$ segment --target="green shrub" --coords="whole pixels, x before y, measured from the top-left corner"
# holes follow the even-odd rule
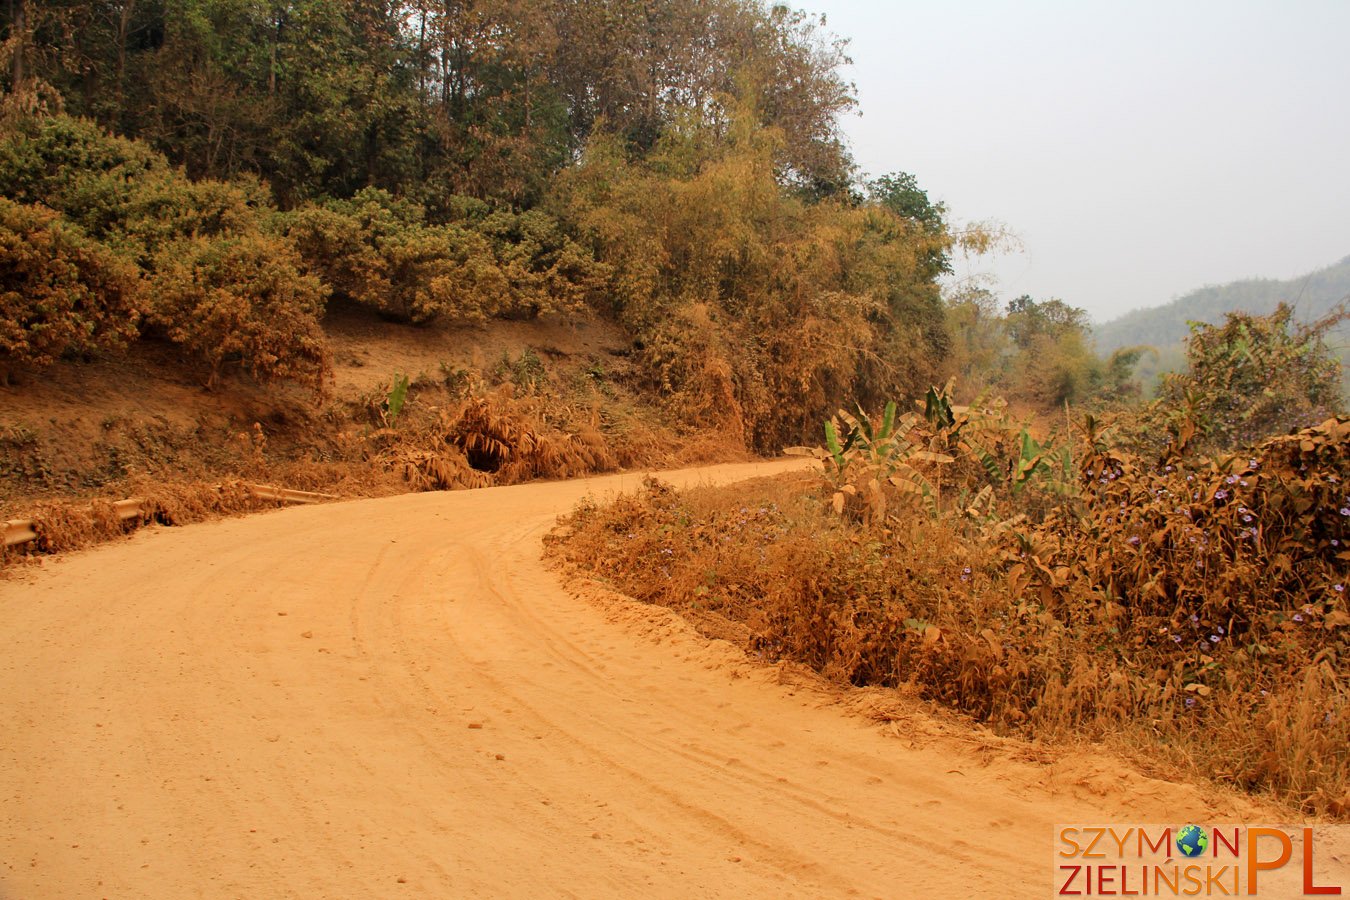
[[[300,260],[291,247],[281,239],[256,233],[208,238],[190,238],[166,246],[157,256],[150,286],[152,301],[148,314],[149,323],[208,367],[207,385],[215,386],[224,370],[236,365],[260,380],[284,379],[301,382],[321,394],[332,371],[329,351],[318,321],[325,294],[321,281],[300,271]]]
[[[136,336],[137,314],[130,304],[138,274],[148,283],[146,323],[205,363],[211,386],[233,364],[264,380],[279,378],[298,381],[320,390],[331,366],[318,319],[326,291],[318,280],[299,271],[300,260],[284,240],[262,234],[272,210],[265,189],[257,180],[193,181],[144,144],[113,136],[87,121],[58,116],[23,120],[0,143],[0,190],[22,200],[51,207],[57,213],[41,213],[6,203],[5,212],[10,243],[7,354],[20,362],[43,363],[68,350],[112,345]]]
[[[60,212],[99,241],[123,226],[128,205],[149,178],[160,178],[173,172],[165,158],[142,143],[111,135],[90,121],[62,116],[21,119],[0,142],[0,194],[23,203],[40,203]]]
[[[310,266],[339,294],[397,320],[420,324],[439,318],[473,321],[496,316],[531,317],[550,312],[575,310],[588,300],[602,282],[602,269],[590,254],[568,238],[557,221],[543,212],[467,211],[464,220],[441,224],[428,223],[422,206],[369,187],[350,199],[306,206],[284,217],[285,228]]]
[[[192,180],[143,143],[111,135],[89,121],[59,116],[22,120],[0,144],[0,192],[21,202],[40,203],[53,209],[92,236],[146,268],[164,244],[184,237],[207,236],[259,228],[270,205],[267,189],[255,179],[243,178],[228,182]]]
[[[47,366],[65,353],[117,349],[137,336],[139,313],[136,307],[137,283],[135,269],[50,211],[0,198],[0,381],[7,381],[10,372]]]
[[[544,211],[535,209],[518,214],[504,209],[494,211],[473,227],[489,240],[498,263],[511,285],[510,305],[503,312],[508,315],[533,317],[544,313],[576,311],[592,303],[603,289],[609,271],[589,251],[569,237],[559,221]]]
[[[228,182],[187,180],[180,172],[172,171],[149,178],[129,198],[122,211],[122,219],[117,229],[104,239],[107,243],[145,268],[152,268],[162,248],[182,238],[210,238],[266,230],[272,212],[267,189],[255,179],[241,178]]]
[[[309,267],[339,294],[394,319],[419,324],[443,317],[474,321],[492,315],[510,288],[485,238],[457,226],[428,226],[421,207],[377,189],[365,189],[349,200],[306,206],[285,217],[285,228]]]

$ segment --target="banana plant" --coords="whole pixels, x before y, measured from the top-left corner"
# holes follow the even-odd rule
[[[395,426],[406,400],[410,384],[409,376],[400,374],[396,372],[381,411],[387,428],[391,428]]]
[[[888,505],[885,485],[920,496],[931,513],[936,516],[939,509],[939,489],[914,465],[921,462],[937,465],[952,463],[953,457],[925,449],[915,437],[917,419],[913,414],[899,415],[895,402],[887,402],[878,423],[859,406],[854,413],[841,409],[825,425],[825,449],[812,454],[826,462],[827,472],[835,487],[832,497],[832,507],[841,515],[852,502],[861,502],[866,516],[875,520],[885,517]]]

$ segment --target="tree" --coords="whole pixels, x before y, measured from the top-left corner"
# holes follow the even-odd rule
[[[826,32],[821,19],[748,0],[155,0],[11,0],[0,19],[7,36],[6,74],[12,83],[55,85],[70,111],[133,137],[146,139],[195,177],[229,178],[248,171],[269,180],[286,208],[322,196],[347,198],[368,185],[418,197],[435,216],[438,197],[464,193],[519,209],[540,203],[554,174],[571,163],[598,127],[623,136],[631,154],[646,155],[688,116],[729,128],[734,104],[754,109],[759,124],[780,130],[775,162],[778,178],[815,198],[848,192],[853,172],[837,121],[854,103],[850,86],[840,76],[846,45]]]
[[[594,138],[579,166],[561,177],[556,202],[612,271],[608,292],[620,320],[640,337],[642,362],[650,384],[687,417],[765,450],[800,441],[843,403],[859,400],[866,404],[917,393],[931,381],[949,346],[941,299],[926,260],[930,252],[945,246],[946,235],[929,233],[883,205],[836,198],[811,198],[778,180],[782,131],[762,126],[753,107],[739,107],[724,137],[719,116],[666,133],[644,160],[630,161],[623,135]]]
[[[1014,342],[1024,350],[1029,349],[1038,338],[1047,337],[1054,339],[1074,333],[1084,335],[1088,332],[1090,323],[1085,310],[1071,306],[1060,299],[1054,298],[1042,301],[1036,301],[1028,295],[1022,295],[1009,302],[1007,318],[1009,332]]]
[[[949,305],[949,315],[957,322],[969,322],[962,326],[967,342],[979,340],[986,361],[996,355],[993,366],[980,373],[990,378],[989,384],[1007,392],[1010,396],[1049,411],[1068,403],[1100,403],[1127,398],[1138,391],[1129,384],[1134,367],[1145,348],[1128,348],[1117,352],[1108,360],[1102,360],[1095,351],[1086,312],[1059,299],[1037,300],[1024,294],[1010,301],[1000,329],[988,322],[988,314],[981,323],[980,309],[970,310],[968,302]],[[990,332],[1001,330],[1002,350],[994,351],[999,342]]]
[[[992,292],[977,285],[966,285],[954,291],[946,300],[946,315],[953,346],[949,374],[957,376],[957,383],[974,395],[980,395],[992,388],[1005,386],[1011,348],[999,302]]]
[[[924,233],[931,236],[945,235],[947,231],[946,208],[944,204],[932,202],[925,191],[919,186],[916,177],[906,172],[894,172],[873,181],[866,187],[870,201],[884,206],[896,215],[912,222]],[[947,242],[943,241],[940,245],[933,248],[927,256],[928,266],[934,277],[952,272]]]
[[[904,172],[894,172],[877,178],[868,185],[869,199],[885,206],[898,215],[918,222],[931,229],[940,229],[946,226],[946,208],[944,204],[932,202],[925,191],[919,185],[914,175]]]

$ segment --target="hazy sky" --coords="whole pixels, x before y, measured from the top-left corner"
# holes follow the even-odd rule
[[[798,0],[794,5],[826,16],[829,30],[848,39],[862,115],[844,123],[859,165],[872,176],[899,169],[914,173],[932,197],[947,203],[953,220],[1001,219],[1022,237],[1025,253],[976,264],[997,274],[1003,299],[1023,293],[1059,297],[1105,320],[1136,307],[1158,305],[1194,288],[1254,276],[1289,278],[1350,256],[1350,0],[1116,2],[1028,0]]]

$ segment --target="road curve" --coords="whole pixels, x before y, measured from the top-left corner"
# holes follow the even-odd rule
[[[639,475],[465,492],[433,493],[286,510],[178,529],[152,528],[122,542],[52,560],[0,583],[0,897],[804,897],[1045,896],[1050,892],[1052,824],[1216,811],[1193,790],[1120,782],[1111,769],[1028,763],[937,732],[906,741],[738,658],[727,646],[699,638],[663,610],[576,598],[540,562],[540,537],[582,496],[634,488]],[[795,466],[781,461],[666,474],[675,483],[737,479]]]

